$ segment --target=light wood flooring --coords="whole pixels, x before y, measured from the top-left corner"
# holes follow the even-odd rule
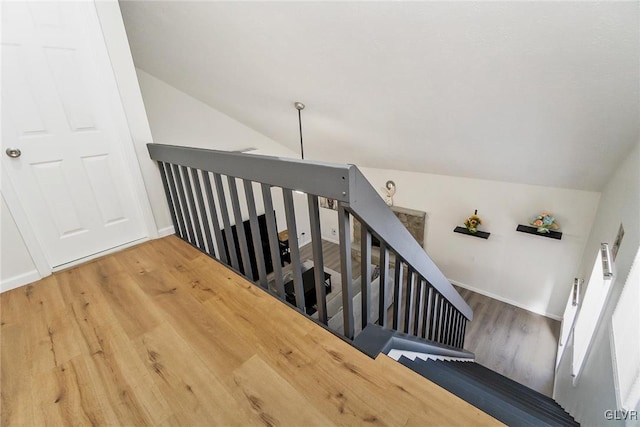
[[[519,308],[465,289],[456,288],[474,312],[474,320],[468,324],[465,339],[465,349],[475,353],[477,362],[495,371],[551,397],[554,377],[556,352],[560,329],[560,322]],[[323,254],[325,266],[336,271],[340,271],[340,262],[339,245],[323,240]],[[300,250],[302,260],[312,259],[311,245],[304,245]],[[360,264],[352,258],[352,274],[354,278],[360,277]]]
[[[374,361],[289,307],[173,236],[152,241],[53,275],[35,283],[0,295],[1,421],[5,426],[78,425],[184,425],[188,426],[275,425],[305,426],[310,425],[494,425],[497,421],[381,354]]]

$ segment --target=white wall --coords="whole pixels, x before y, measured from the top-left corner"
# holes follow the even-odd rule
[[[300,158],[298,154],[218,111],[156,78],[143,70],[137,69],[138,78],[153,137],[153,142],[158,143],[214,149],[228,151],[255,148],[251,153],[294,158]],[[144,177],[157,225],[160,230],[171,226],[171,220],[167,206],[161,181],[155,162],[150,160],[144,144],[138,144],[137,150]],[[299,234],[302,244],[310,239],[309,223],[305,197],[294,194]],[[274,202],[279,229],[286,229],[284,213],[281,207],[282,194],[274,190]],[[262,205],[259,189],[255,188],[256,200],[259,211]],[[242,201],[243,191],[239,186],[239,195]],[[296,119],[292,105],[292,120]],[[244,219],[249,218],[243,209]]]
[[[614,243],[620,223],[624,226],[625,234],[615,262],[615,270],[616,274],[608,300],[603,311],[602,319],[597,329],[582,372],[574,387],[571,375],[571,364],[573,348],[570,340],[556,373],[554,393],[555,399],[580,422],[586,425],[617,425],[614,421],[605,421],[604,410],[617,410],[615,396],[610,341],[611,318],[624,284],[629,273],[634,256],[640,244],[640,142],[618,169],[603,191],[596,218],[579,265],[578,276],[588,279],[594,260],[594,255],[601,242]],[[640,325],[629,325],[637,329]],[[618,420],[619,425],[625,424]]]
[[[599,193],[412,172],[366,168],[359,168],[381,194],[386,181],[390,179],[397,183],[394,205],[425,211],[427,215],[425,249],[444,274],[454,283],[531,311],[557,318],[561,316],[598,204]],[[515,232],[517,224],[527,224],[530,217],[542,210],[548,210],[555,215],[563,233],[562,241]],[[461,224],[476,208],[484,223],[480,230],[491,232],[491,237],[486,240],[455,233],[452,229]],[[323,234],[335,226],[334,215],[323,214]]]
[[[33,261],[20,234],[16,224],[5,202],[4,196],[2,196],[0,212],[0,231],[1,235],[0,258],[0,292],[7,291],[39,279],[40,277]]]

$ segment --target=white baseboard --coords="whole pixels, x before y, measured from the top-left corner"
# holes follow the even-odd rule
[[[491,298],[523,309],[533,313],[537,314],[556,320],[561,321],[563,317],[527,306],[523,304],[490,292],[459,282],[454,280],[448,279],[452,284]]]
[[[339,245],[340,244],[339,239],[335,238],[337,237],[322,235],[321,238],[323,240],[325,240]]]
[[[8,291],[25,285],[36,281],[40,279],[41,277],[37,270],[34,270],[3,280],[0,283],[0,293]]]
[[[158,237],[160,238],[175,234],[175,230],[173,226],[169,226],[159,229],[158,230]]]

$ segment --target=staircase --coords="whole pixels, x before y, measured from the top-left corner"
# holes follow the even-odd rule
[[[537,426],[575,426],[580,425],[552,399],[525,386],[507,378],[477,363],[473,362],[446,360],[422,360],[417,357],[414,361],[402,355],[398,361],[400,363],[506,424],[513,426],[524,426],[528,425]]]
[[[356,166],[315,162],[148,143],[149,156],[157,162],[176,235],[208,255],[227,265],[279,299],[286,301],[278,233],[277,215],[286,223],[291,265],[291,280],[296,309],[306,315],[306,298],[314,301],[317,313],[313,319],[352,341],[361,329],[374,323],[460,349],[464,347],[465,325],[474,317],[471,309],[415,239],[398,219]],[[339,310],[327,306],[319,206],[319,197],[332,199],[337,206],[340,256],[341,306]],[[314,271],[312,281],[304,279],[298,231],[302,221],[309,221]],[[352,276],[351,260],[352,242],[351,231],[354,219],[359,222],[360,281]],[[379,242],[379,259],[372,262],[372,240]],[[379,279],[372,279],[372,267],[380,272]],[[329,314],[328,307],[340,315],[341,319]],[[259,217],[264,217],[265,227],[261,227]],[[247,222],[249,226],[234,226]]]
[[[474,317],[471,309],[423,249],[397,218],[355,165],[339,165],[156,144],[148,144],[150,157],[157,162],[176,235],[204,253],[242,274],[263,290],[286,303],[285,289],[276,216],[285,217],[290,254],[292,283],[296,309],[373,358],[380,353],[395,354],[400,363],[499,420],[510,425],[578,425],[575,421],[551,399],[473,362],[474,355],[464,350],[466,324]],[[337,203],[340,254],[341,298],[327,302],[319,209],[319,197],[330,198]],[[313,280],[304,280],[297,229],[301,218],[308,218],[314,267]],[[360,239],[361,269],[359,278],[352,277],[351,260],[352,239],[351,231],[354,218],[360,223]],[[380,258],[372,265],[372,239],[380,242]],[[313,317],[307,315],[305,297],[317,309]],[[372,267],[381,273],[372,280]],[[261,227],[259,217],[264,217],[265,227]]]

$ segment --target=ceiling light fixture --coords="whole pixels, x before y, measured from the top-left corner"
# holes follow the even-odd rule
[[[301,112],[305,107],[305,105],[301,102],[295,102],[294,105],[298,112],[299,130],[300,138],[301,154],[301,158],[304,159],[304,153],[303,140],[302,129]]]

